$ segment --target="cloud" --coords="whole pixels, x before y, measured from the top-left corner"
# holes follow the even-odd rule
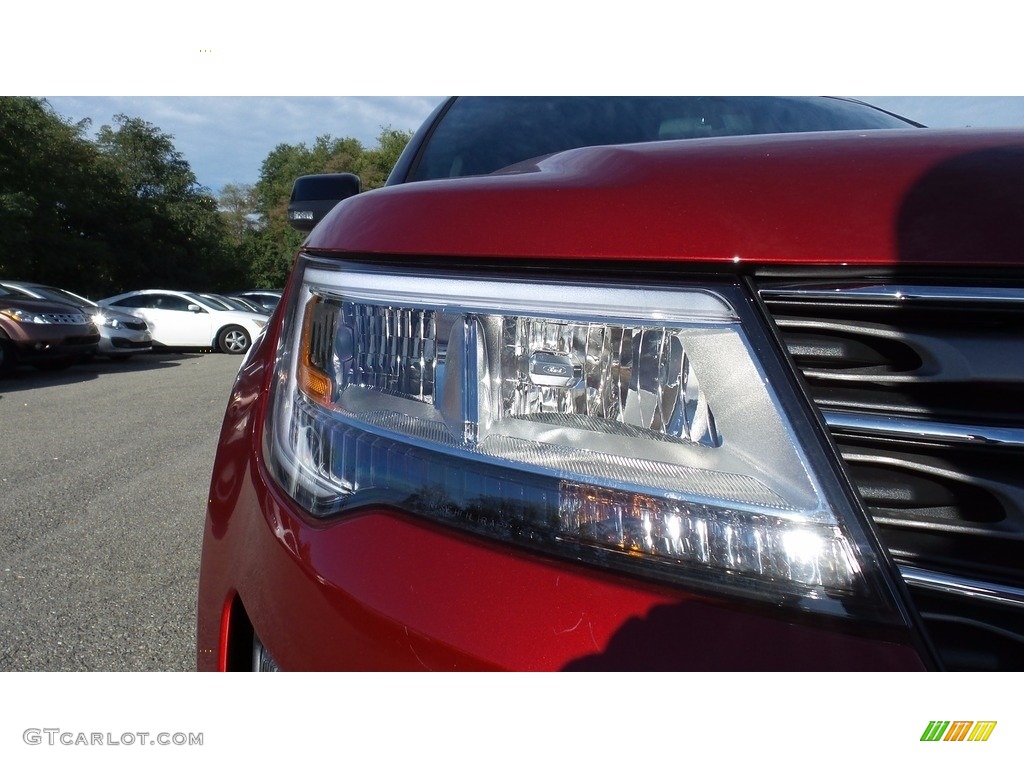
[[[109,124],[115,114],[122,113],[148,121],[174,137],[175,146],[189,162],[200,183],[216,192],[229,183],[254,183],[258,178],[260,166],[270,151],[279,144],[312,143],[318,136],[353,137],[368,146],[374,145],[382,126],[414,131],[438,104],[442,97],[127,97],[73,97],[47,97],[56,112],[73,121],[91,117],[94,130],[103,124]]]

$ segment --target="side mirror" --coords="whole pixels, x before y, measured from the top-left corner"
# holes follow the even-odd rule
[[[351,173],[309,175],[300,177],[294,182],[288,209],[288,219],[291,226],[300,232],[310,232],[338,202],[359,193],[361,188],[360,177]]]
[[[187,308],[187,311],[194,313],[203,313],[204,309],[200,306],[196,304],[190,303]]]

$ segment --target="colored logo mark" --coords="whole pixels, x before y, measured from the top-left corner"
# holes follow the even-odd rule
[[[998,721],[930,721],[920,740],[925,741],[987,741]]]

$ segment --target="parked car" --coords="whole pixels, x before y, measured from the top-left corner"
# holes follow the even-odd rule
[[[280,300],[283,291],[266,289],[251,290],[236,292],[229,294],[230,297],[240,298],[257,304],[262,307],[269,313],[273,312]]]
[[[215,348],[229,354],[241,354],[248,350],[253,340],[266,325],[267,317],[258,313],[225,309],[220,305],[191,292],[149,289],[133,291],[98,301],[101,306],[115,308],[145,319],[150,327],[154,345],[170,347]]]
[[[0,285],[15,294],[67,304],[77,308],[94,322],[100,332],[100,341],[95,353],[122,360],[129,358],[132,354],[148,351],[152,348],[152,338],[147,324],[144,319],[110,308],[102,308],[94,301],[66,290],[36,283],[16,281],[1,281]]]
[[[101,337],[94,323],[78,309],[62,303],[26,297],[0,286],[0,375],[8,374],[18,363],[27,363],[41,369],[59,369],[70,365],[95,352]]]
[[[857,102],[832,99],[472,99],[446,100],[413,138],[383,189],[351,195],[322,218],[295,215],[310,226],[277,314],[241,370],[227,408],[211,482],[200,577],[196,659],[200,669],[941,670],[1020,669],[1024,664],[1024,242],[1024,131],[931,131]]]

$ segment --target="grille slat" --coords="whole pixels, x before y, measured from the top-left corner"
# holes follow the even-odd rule
[[[1024,426],[1024,282],[981,285],[859,283],[760,285],[760,290],[794,362],[802,372],[886,546],[905,574],[933,574],[934,578],[907,578],[909,590],[943,664],[950,669],[1021,668],[1024,663]],[[1011,597],[996,606],[977,591],[938,589],[940,582],[977,585]]]
[[[57,324],[64,324],[83,325],[87,323],[86,317],[82,314],[60,313],[45,313],[41,315],[48,323]]]

